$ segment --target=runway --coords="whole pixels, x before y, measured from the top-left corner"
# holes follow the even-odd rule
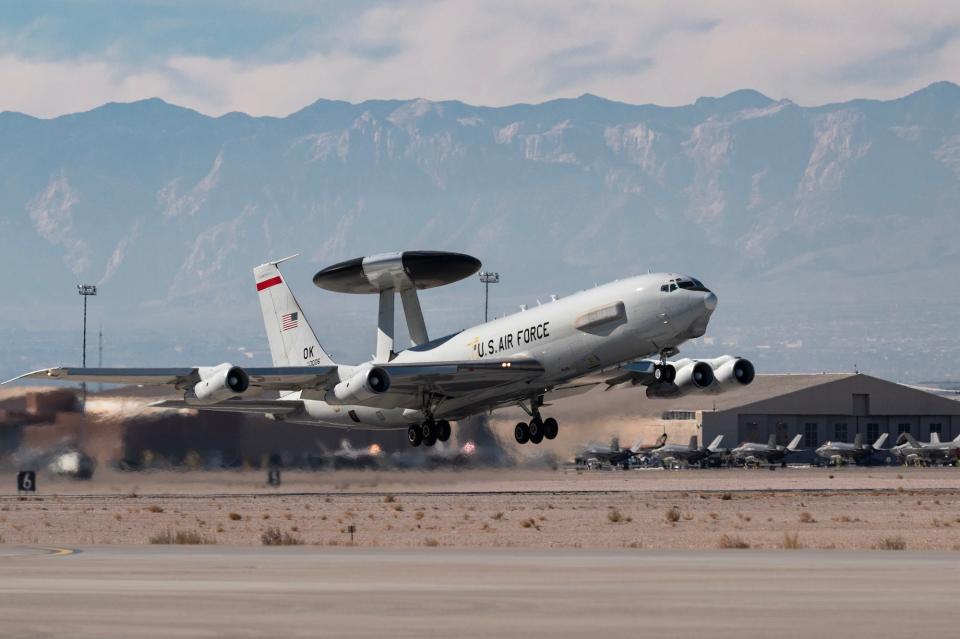
[[[957,553],[809,551],[611,551],[424,548],[412,550],[300,547],[267,548],[156,546],[102,546],[71,549],[2,546],[0,550],[0,625],[5,636],[127,637],[250,636],[316,637],[529,636],[576,637],[614,631],[671,636],[739,637],[758,631],[787,638],[825,633],[854,638],[955,631],[954,598],[960,586],[960,557]]]

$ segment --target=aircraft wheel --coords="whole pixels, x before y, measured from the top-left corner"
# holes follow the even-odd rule
[[[664,365],[665,373],[665,381],[668,383],[674,383],[676,376],[676,370],[674,366],[670,364]]]
[[[660,382],[665,381],[665,370],[663,366],[659,364],[655,364],[653,372],[653,377],[656,382]]]
[[[437,437],[438,441],[444,442],[448,441],[451,435],[452,431],[449,421],[445,420],[441,420],[436,423],[437,433]]]
[[[434,446],[437,442],[437,433],[432,431],[429,437],[424,438],[423,443],[426,446]]]
[[[542,420],[538,417],[534,417],[529,423],[528,427],[530,436],[530,441],[535,444],[538,444],[542,442],[544,435],[544,425]]]
[[[517,443],[522,444],[527,443],[530,439],[530,433],[528,425],[526,423],[520,422],[515,426],[515,430],[514,432]]]
[[[421,431],[418,425],[413,425],[408,428],[407,434],[408,441],[412,446],[416,447],[420,445],[422,441],[422,436]]]
[[[545,439],[552,440],[557,437],[559,428],[557,420],[551,417],[543,421],[543,432]]]

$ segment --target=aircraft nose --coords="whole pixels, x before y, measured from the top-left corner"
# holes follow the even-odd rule
[[[709,292],[704,296],[703,303],[707,310],[712,312],[716,307],[718,302],[718,298],[713,292]]]

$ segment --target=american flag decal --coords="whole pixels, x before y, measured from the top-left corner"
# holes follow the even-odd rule
[[[298,312],[292,312],[294,313],[284,314],[281,319],[282,329],[284,331],[292,329],[298,326]]]

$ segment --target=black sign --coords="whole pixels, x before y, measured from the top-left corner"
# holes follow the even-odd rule
[[[23,492],[36,492],[36,475],[35,471],[20,471],[17,475],[17,490]]]

